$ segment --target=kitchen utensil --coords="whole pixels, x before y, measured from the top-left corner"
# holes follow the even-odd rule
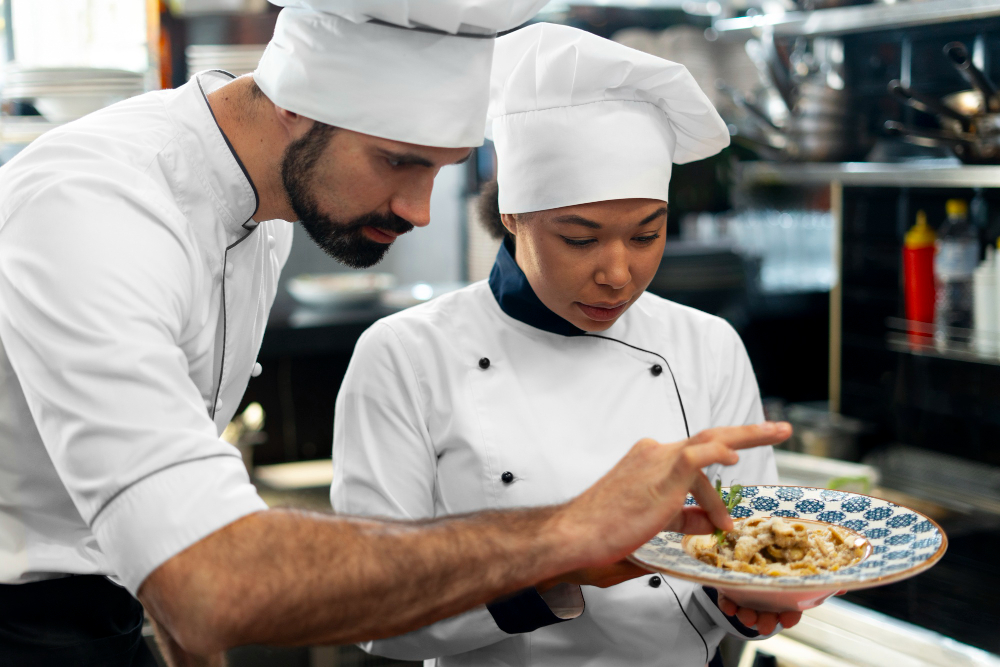
[[[888,86],[889,91],[905,104],[924,113],[935,114],[955,120],[961,125],[963,131],[968,133],[971,129],[972,121],[968,114],[959,112],[944,102],[923,94],[904,86],[897,80],[892,80]]]
[[[845,92],[807,83],[798,86],[796,101],[784,123],[780,125],[763,109],[731,87],[721,84],[719,89],[727,92],[736,106],[747,112],[761,131],[760,135],[751,135],[744,131],[738,136],[757,148],[773,153],[780,159],[829,162],[846,161],[862,157],[870,147],[871,140],[859,117],[850,110],[849,97]]]
[[[744,500],[730,512],[735,519],[777,516],[830,523],[859,534],[871,543],[872,553],[860,562],[837,571],[803,577],[758,575],[721,569],[694,559],[683,548],[684,535],[666,531],[660,533],[628,557],[643,568],[716,588],[739,605],[762,610],[803,610],[816,606],[836,591],[870,588],[907,579],[927,570],[939,561],[947,548],[947,539],[940,525],[921,513],[878,498],[844,491],[794,486],[744,486],[741,492]],[[696,504],[689,496],[686,504]]]
[[[991,112],[1000,112],[1000,101],[996,87],[973,63],[967,49],[962,42],[952,42],[944,46],[944,53],[959,72],[975,90],[979,91],[986,103],[986,109]]]
[[[772,30],[764,29],[759,40],[747,40],[746,52],[756,66],[768,91],[772,91],[785,103],[786,111],[780,119],[770,110],[723,84],[717,86],[719,90],[727,93],[737,107],[747,112],[759,131],[755,132],[737,127],[737,139],[767,157],[790,160],[835,162],[861,159],[873,144],[864,120],[857,112],[850,93],[844,86],[843,71],[843,44],[841,40],[828,38],[800,39],[791,55],[776,41]]]
[[[1000,163],[1000,96],[991,81],[973,64],[965,46],[959,42],[952,42],[943,47],[944,54],[974,89],[950,94],[940,101],[903,86],[897,81],[890,82],[889,91],[910,107],[937,116],[941,130],[909,127],[897,121],[887,121],[883,127],[890,136],[900,136],[909,143],[925,146],[950,148],[964,163],[983,164]]]
[[[787,405],[786,410],[786,419],[793,425],[793,434],[788,449],[815,456],[849,460],[857,456],[859,436],[867,430],[865,423],[853,418],[830,412],[825,402],[818,405],[805,403]]]

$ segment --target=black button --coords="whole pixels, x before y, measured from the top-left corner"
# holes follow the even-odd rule
[[[662,579],[658,576],[653,576],[649,581],[650,587],[657,588],[661,585]]]
[[[491,363],[489,359],[485,357],[484,357],[479,360],[479,367],[484,370],[489,368],[490,364]]]
[[[509,471],[504,471],[501,476],[501,481],[506,484],[510,484],[514,481],[514,477],[513,473]]]
[[[656,364],[650,369],[653,376],[659,376],[663,371],[662,367],[658,364]]]

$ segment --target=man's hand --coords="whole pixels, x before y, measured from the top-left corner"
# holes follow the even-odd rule
[[[687,533],[710,533],[717,527],[727,531],[734,527],[726,507],[701,469],[713,464],[734,465],[739,458],[735,450],[781,442],[791,435],[790,424],[767,422],[757,425],[708,429],[682,442],[663,444],[648,439],[638,442],[614,468],[593,486],[564,507],[557,517],[563,543],[579,561],[579,567],[601,567],[619,561],[663,529]],[[683,507],[688,492],[698,501],[698,507]]]
[[[800,621],[802,613],[793,611],[776,613],[772,612],[758,611],[739,606],[719,593],[718,606],[723,613],[728,616],[736,616],[745,627],[754,627],[763,635],[768,635],[774,632],[779,622],[785,630],[792,627]]]

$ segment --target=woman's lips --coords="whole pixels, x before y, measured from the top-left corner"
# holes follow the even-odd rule
[[[627,300],[616,304],[585,304],[577,301],[576,304],[583,313],[589,318],[596,321],[604,322],[616,319],[624,310],[629,305]]]

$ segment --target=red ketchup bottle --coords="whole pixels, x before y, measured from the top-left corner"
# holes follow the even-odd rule
[[[929,343],[928,338],[933,338],[933,324],[935,320],[935,295],[934,260],[936,235],[928,225],[925,211],[917,211],[916,223],[905,235],[903,253],[905,315],[909,322],[908,328],[910,344],[925,345]],[[926,323],[925,327],[912,323]]]

